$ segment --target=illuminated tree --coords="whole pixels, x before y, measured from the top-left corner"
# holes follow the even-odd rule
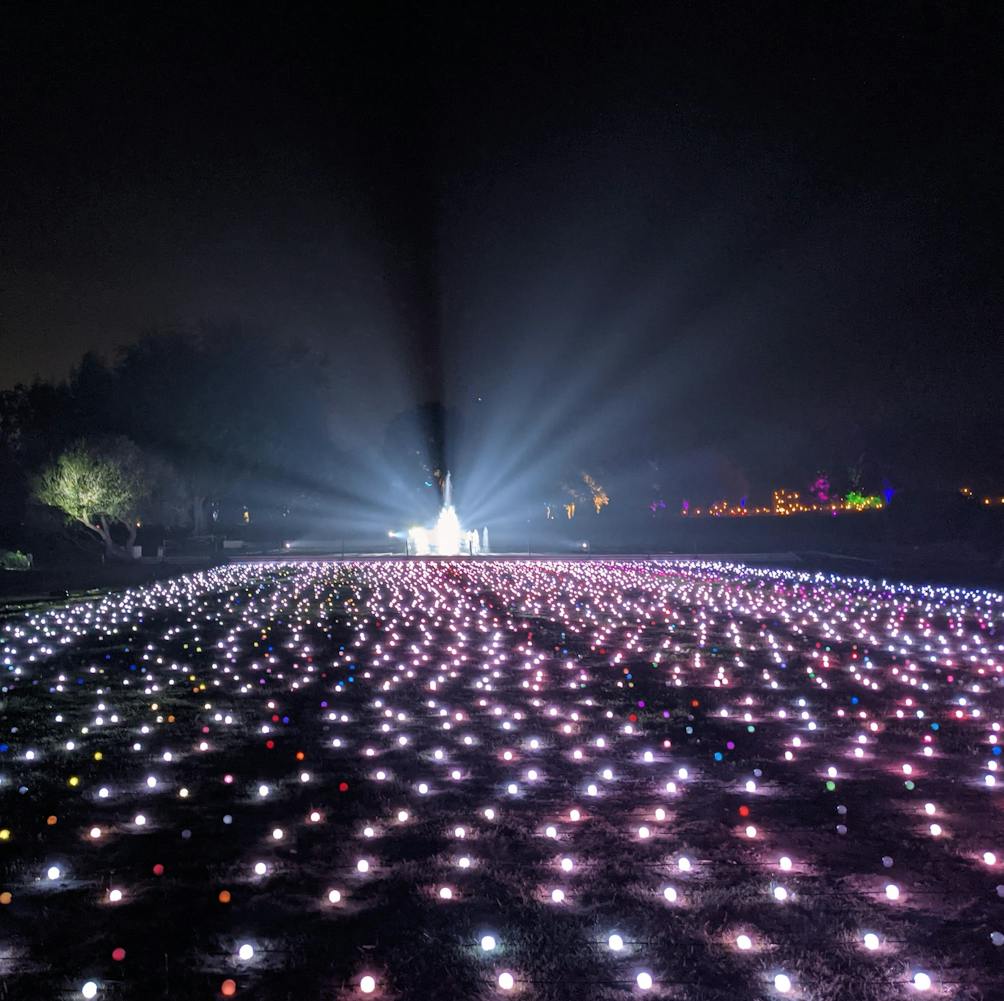
[[[609,496],[605,490],[592,476],[587,473],[582,473],[582,479],[589,489],[591,493],[591,498],[594,508],[596,514],[599,514],[602,508],[609,504]]]
[[[127,439],[117,438],[101,444],[78,442],[59,455],[55,461],[41,472],[35,481],[33,495],[41,503],[59,509],[71,523],[80,524],[102,540],[107,556],[131,560],[136,533],[136,514],[139,502],[147,491],[147,481],[141,455],[135,445]],[[125,545],[116,542],[112,532],[116,526],[124,527],[126,538]]]

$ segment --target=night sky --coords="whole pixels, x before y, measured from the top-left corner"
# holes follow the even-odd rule
[[[999,388],[1004,362],[1001,333],[1003,18],[997,3],[563,5],[548,13],[539,5],[332,5],[310,13],[278,6],[262,17],[250,6],[151,16],[142,5],[129,14],[6,12],[0,45],[0,384],[65,376],[86,349],[108,353],[152,329],[236,320],[324,348],[336,362],[335,406],[346,436],[363,439],[405,406],[434,398],[471,413],[490,438],[544,451],[561,441],[587,451],[710,457],[762,482],[839,458],[905,456],[919,475],[1004,474]]]

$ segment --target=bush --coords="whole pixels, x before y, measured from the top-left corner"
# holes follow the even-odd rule
[[[31,569],[33,562],[32,555],[16,551],[0,550],[0,568],[7,570],[27,570]]]

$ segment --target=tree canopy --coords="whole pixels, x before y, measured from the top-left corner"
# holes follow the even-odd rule
[[[41,503],[59,509],[71,520],[84,526],[103,540],[107,551],[127,555],[114,541],[110,523],[125,525],[129,544],[135,537],[134,517],[137,507],[147,488],[142,458],[136,446],[127,439],[118,438],[98,444],[81,441],[73,444],[40,472],[34,484],[34,497]]]

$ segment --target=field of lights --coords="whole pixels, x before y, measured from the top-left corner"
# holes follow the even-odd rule
[[[913,998],[1004,999],[1004,776],[999,768],[1004,687],[1004,595],[700,562],[401,560],[234,565],[76,604],[0,618],[0,999],[203,999],[618,999],[885,1001]]]

